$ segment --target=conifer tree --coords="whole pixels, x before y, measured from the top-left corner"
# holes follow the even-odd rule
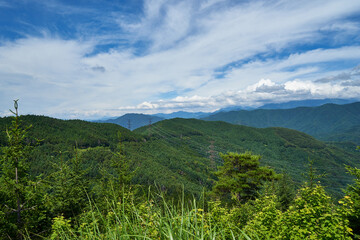
[[[62,158],[59,163],[54,163],[54,167],[56,171],[50,175],[48,180],[49,186],[49,193],[46,197],[46,204],[49,209],[54,217],[62,215],[66,218],[69,218],[78,216],[84,208],[88,202],[87,191],[88,193],[88,182],[85,177],[87,170],[82,169],[81,163],[81,159],[78,155],[78,151],[79,150],[75,149],[75,157],[67,162],[63,162]]]
[[[6,131],[8,143],[2,150],[3,153],[0,160],[0,212],[4,217],[0,219],[0,231],[2,236],[11,237],[19,239],[23,238],[26,229],[36,228],[38,223],[42,217],[38,216],[42,212],[38,209],[41,204],[40,181],[32,181],[28,174],[28,163],[27,161],[32,149],[30,145],[25,144],[28,130],[30,127],[23,127],[18,112],[18,100],[14,100],[14,104],[15,112],[10,110],[14,115],[11,126]]]
[[[295,187],[294,183],[290,176],[284,173],[275,186],[276,190],[275,192],[278,197],[279,205],[280,203],[280,208],[282,211],[287,210],[291,203],[292,203],[294,199],[296,194]]]
[[[257,193],[264,181],[270,181],[278,178],[278,175],[271,169],[267,167],[261,167],[259,162],[260,156],[247,152],[242,154],[234,153],[222,154],[221,156],[224,161],[224,165],[215,173],[219,178],[213,189],[213,193],[225,200],[230,200],[240,203],[245,202],[250,199],[254,199],[257,195]]]
[[[129,159],[126,158],[124,152],[123,147],[121,143],[121,135],[119,131],[118,134],[118,143],[117,150],[114,154],[110,165],[112,169],[114,169],[116,176],[116,182],[120,185],[128,185],[130,182],[134,174],[134,172],[130,170],[130,168]]]
[[[121,135],[118,131],[118,144],[116,149],[113,153],[112,157],[106,161],[107,167],[103,167],[100,171],[102,177],[101,181],[102,189],[102,195],[106,196],[107,195],[111,195],[115,198],[119,197],[124,187],[130,184],[132,178],[133,178],[135,171],[130,170],[129,159],[126,158],[123,147],[121,143]]]

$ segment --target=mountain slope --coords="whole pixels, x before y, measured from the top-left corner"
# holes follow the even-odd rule
[[[122,151],[128,160],[133,170],[137,169],[133,181],[139,184],[150,185],[157,183],[160,188],[166,191],[175,193],[180,192],[184,185],[186,193],[199,194],[205,186],[209,190],[215,178],[213,171],[223,163],[218,153],[251,151],[263,156],[261,163],[275,168],[277,172],[286,172],[299,183],[305,180],[302,174],[306,172],[308,158],[313,159],[317,168],[328,175],[323,181],[333,194],[341,195],[341,189],[352,180],[349,176],[345,174],[344,164],[355,165],[360,159],[360,153],[354,152],[348,152],[321,142],[306,134],[293,130],[282,128],[273,128],[259,129],[251,127],[233,125],[223,122],[210,122],[192,119],[174,119],[161,121],[151,125],[140,128],[132,132],[118,125],[105,123],[93,123],[76,120],[61,120],[39,116],[22,116],[25,125],[33,124],[29,136],[29,140],[35,137],[44,139],[36,148],[30,159],[31,170],[34,175],[51,173],[53,163],[67,160],[78,156],[73,147],[78,147],[82,153],[84,168],[92,170],[89,176],[96,179],[100,177],[99,169],[104,169],[107,160],[116,149],[119,141],[117,132],[120,132]],[[0,118],[0,136],[2,146],[6,144],[5,129],[10,123],[10,118]]]
[[[100,169],[104,169],[104,164],[109,157],[113,156],[112,152],[116,151],[119,141],[118,133],[120,133],[121,149],[123,153],[129,161],[132,170],[137,170],[133,180],[135,183],[149,185],[158,184],[161,188],[171,192],[177,191],[181,192],[183,186],[186,186],[185,192],[195,194],[200,193],[205,186],[209,187],[212,182],[208,179],[210,174],[207,169],[209,160],[200,156],[196,153],[185,151],[177,146],[174,146],[163,140],[152,139],[147,136],[134,133],[127,129],[115,124],[105,123],[96,123],[77,120],[61,120],[48,117],[28,115],[20,117],[24,126],[33,125],[29,130],[28,142],[32,142],[35,148],[29,162],[32,175],[47,174],[51,173],[53,164],[62,161],[66,161],[74,157],[79,157],[84,156],[84,168],[89,169],[92,177],[96,178],[100,177]],[[11,118],[0,118],[0,157],[2,153],[1,147],[7,144],[5,131],[11,124]],[[197,171],[194,165],[201,166],[201,171]],[[36,144],[35,138],[42,139],[40,143]],[[75,150],[76,147],[80,153]]]
[[[193,112],[177,111],[179,112],[168,113],[170,114],[160,113],[152,115],[155,116],[160,117],[164,119],[181,118],[185,118],[185,119],[189,118],[193,118],[197,119],[201,118],[206,117],[212,113],[200,112]]]
[[[109,146],[116,143],[118,139],[117,133],[120,132],[122,141],[134,141],[140,138],[139,136],[124,128],[114,124],[107,124],[95,123],[79,120],[63,120],[42,116],[26,115],[19,118],[21,119],[23,126],[32,126],[29,130],[29,139],[37,139],[41,140],[40,145],[47,144],[57,145],[58,144],[62,145],[75,146],[82,148],[100,146]],[[11,124],[11,120],[10,116],[5,118],[0,118],[0,146],[6,145],[6,136],[5,131]]]
[[[154,123],[158,122],[159,121],[164,120],[164,118],[156,116],[143,114],[130,113],[114,119],[109,119],[104,121],[100,121],[98,122],[108,123],[112,123],[117,124],[130,130],[131,130]]]
[[[341,142],[350,141],[355,143],[358,145],[360,145],[360,125],[356,125],[345,129],[339,133],[335,133],[326,135],[324,135],[327,140],[330,141],[336,141]]]
[[[263,128],[268,127],[284,127],[293,129],[304,132],[320,139],[327,140],[328,136],[342,133],[354,126],[360,125],[360,102],[342,105],[330,104],[326,104],[319,107],[302,107],[290,109],[279,109],[275,110],[259,109],[251,111],[235,111],[215,114],[205,118],[202,120],[213,121],[224,121],[230,123]]]
[[[171,120],[165,120],[153,125],[151,128],[142,128],[135,130],[136,133],[143,134],[150,134],[158,141],[164,140],[173,146],[178,146],[177,148],[185,146],[205,158],[211,159],[211,151],[214,151],[212,165],[222,165],[221,159],[217,156],[220,152],[225,153],[230,151],[239,152],[252,151],[253,153],[262,155],[262,164],[268,165],[273,167],[279,172],[285,172],[289,174],[298,182],[306,180],[303,175],[307,170],[308,159],[315,160],[315,165],[321,172],[325,172],[329,175],[322,181],[330,187],[332,192],[341,193],[341,189],[350,181],[350,177],[345,174],[344,164],[353,164],[360,160],[360,154],[352,152],[350,153],[336,147],[328,145],[304,133],[293,130],[282,128],[273,128],[259,129],[251,127],[242,126],[238,126],[222,122],[209,122],[192,119],[187,120],[183,119],[173,119]]]
[[[330,103],[341,105],[342,104],[347,104],[351,103],[356,102],[356,100],[350,99],[307,99],[309,100],[304,100],[292,101],[281,103],[272,103],[266,104],[258,108],[259,109],[288,109],[300,107],[315,107]]]

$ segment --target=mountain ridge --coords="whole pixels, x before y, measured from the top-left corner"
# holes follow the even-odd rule
[[[218,113],[244,110],[249,111],[259,109],[287,109],[301,107],[314,107],[323,105],[329,103],[342,104],[346,104],[351,103],[355,101],[354,99],[332,99],[311,99],[303,100],[291,101],[280,103],[275,103],[265,104],[257,108],[250,107],[236,106],[232,106],[220,109],[216,111],[212,112],[193,112],[179,111],[171,113],[158,113],[154,114],[132,113],[128,113],[118,117],[114,117],[104,118],[92,121],[93,122],[101,122],[114,123],[129,129],[129,125],[131,130],[147,125],[151,122],[154,123],[166,119],[179,118],[183,118],[187,119],[192,118],[199,119],[203,119],[207,117]]]
[[[297,130],[306,133],[323,140],[328,140],[331,135],[341,134],[342,132],[346,132],[349,128],[360,125],[360,102],[353,103],[341,105],[328,103],[318,107],[301,107],[289,109],[257,109],[249,111],[237,111],[218,113],[202,119],[202,120],[213,121],[223,121],[234,124],[243,125],[261,128],[272,127],[283,127]]]
[[[299,100],[291,101],[280,103],[271,103],[263,105],[257,108],[258,109],[288,109],[300,107],[317,107],[326,104],[331,103],[339,105],[342,105],[352,103],[358,101],[355,99],[340,99],[336,98],[332,99],[333,98],[328,98],[326,99],[313,99]]]
[[[284,128],[267,128],[261,129],[215,121],[214,122],[192,119],[183,119],[179,118],[161,121],[151,125],[130,131],[118,125],[109,123],[94,123],[78,120],[62,120],[41,116],[20,116],[25,126],[32,124],[33,127],[29,130],[29,139],[36,138],[43,138],[39,146],[34,142],[35,149],[30,161],[32,171],[35,175],[49,172],[55,161],[65,161],[76,156],[76,149],[84,150],[88,149],[89,153],[83,162],[85,168],[92,169],[91,176],[97,178],[105,158],[121,144],[123,153],[131,165],[133,170],[137,169],[133,181],[138,184],[149,185],[156,183],[171,192],[181,191],[184,185],[187,193],[196,194],[202,191],[203,187],[210,189],[213,182],[216,178],[213,174],[217,166],[222,166],[222,161],[218,153],[251,151],[262,156],[261,164],[270,166],[280,173],[286,172],[299,183],[305,180],[303,175],[307,170],[308,158],[313,159],[317,168],[328,173],[328,177],[324,179],[324,183],[334,195],[339,195],[343,187],[351,181],[351,177],[346,175],[344,164],[356,166],[360,159],[360,153],[344,150],[320,141],[304,133]],[[11,118],[0,118],[0,147],[6,144],[5,128],[11,123]]]
[[[101,121],[97,121],[95,122],[104,123],[112,123],[117,124],[130,130],[131,130],[147,125],[158,122],[159,121],[164,120],[164,118],[153,115],[150,115],[138,113],[128,113],[119,117],[105,120]]]

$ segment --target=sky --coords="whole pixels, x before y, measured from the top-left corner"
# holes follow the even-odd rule
[[[167,113],[181,110],[192,112],[202,111],[207,112],[230,106],[259,106],[263,104],[305,99],[350,98],[360,99],[360,0],[167,0],[15,0],[0,0],[0,117],[9,115],[15,99],[19,99],[19,110],[21,114],[45,115],[65,119],[94,119],[131,113]]]

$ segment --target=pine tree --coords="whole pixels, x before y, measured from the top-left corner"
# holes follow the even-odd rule
[[[27,161],[32,150],[32,146],[25,144],[25,141],[29,127],[23,127],[18,112],[18,100],[14,100],[14,104],[15,112],[10,110],[14,115],[12,124],[6,131],[8,143],[2,150],[3,153],[1,157],[0,166],[0,211],[4,216],[4,218],[0,218],[0,230],[2,236],[11,237],[18,239],[22,239],[25,233],[25,228],[33,230],[38,227],[37,224],[44,216],[40,217],[41,212],[38,207],[41,206],[41,185],[40,181],[32,181],[29,176],[28,173],[29,166]]]
[[[100,169],[100,172],[102,176],[101,181],[101,193],[102,197],[107,197],[112,196],[113,199],[117,199],[121,197],[126,186],[130,184],[135,172],[130,169],[129,159],[125,157],[123,146],[121,143],[121,135],[118,131],[118,143],[117,147],[113,153],[111,158],[106,161],[104,165],[108,165]]]
[[[295,187],[294,183],[290,176],[284,173],[277,183],[275,185],[275,192],[278,197],[278,200],[280,205],[280,209],[283,211],[287,210],[290,205],[293,201],[294,199],[296,194]]]
[[[118,133],[118,143],[117,150],[114,154],[110,164],[111,168],[114,169],[116,177],[115,176],[115,181],[116,181],[118,185],[128,185],[131,181],[132,178],[134,174],[134,171],[131,171],[130,168],[129,159],[127,159],[124,153],[123,147],[121,143],[121,135],[119,131]]]
[[[87,174],[87,170],[82,169],[81,163],[82,159],[78,155],[78,151],[79,150],[75,149],[75,157],[67,162],[63,162],[62,158],[59,163],[54,163],[55,172],[50,175],[48,179],[49,193],[46,197],[46,205],[50,210],[52,217],[61,216],[61,215],[68,219],[69,218],[78,216],[80,214],[87,204],[89,199],[88,200],[87,194],[89,190],[89,186],[88,181],[85,176]]]
[[[247,152],[242,154],[234,153],[222,154],[221,156],[224,161],[224,165],[215,173],[219,178],[213,189],[213,193],[225,200],[229,201],[230,199],[234,202],[240,203],[245,202],[250,199],[254,199],[257,195],[257,193],[264,181],[270,181],[278,178],[278,175],[271,169],[267,167],[261,167],[259,162],[260,156]]]

